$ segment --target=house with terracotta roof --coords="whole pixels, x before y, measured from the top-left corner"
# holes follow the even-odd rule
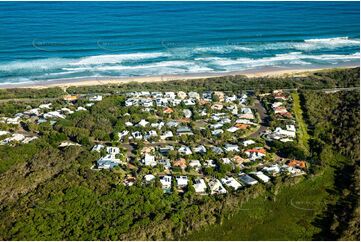
[[[244,152],[248,157],[250,160],[254,161],[258,159],[263,159],[264,156],[266,156],[266,150],[263,148],[252,148],[254,149],[249,149],[244,151]]]
[[[174,112],[174,110],[172,108],[168,107],[167,107],[163,109],[163,113],[169,114]]]
[[[290,160],[287,164],[288,166],[297,168],[306,169],[307,166],[305,161],[297,160]]]
[[[179,167],[184,170],[186,167],[187,169],[187,163],[185,159],[184,158],[180,158],[174,161],[173,162],[173,167]]]

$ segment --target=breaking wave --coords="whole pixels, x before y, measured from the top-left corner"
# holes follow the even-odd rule
[[[205,73],[235,71],[241,71],[258,68],[269,67],[309,67],[313,65],[323,65],[327,67],[352,62],[357,63],[360,58],[359,47],[359,39],[351,39],[347,37],[337,37],[335,38],[311,39],[295,42],[253,43],[232,43],[228,41],[224,45],[212,46],[189,46],[174,48],[165,48],[156,52],[148,52],[121,54],[98,55],[76,58],[51,58],[32,60],[22,60],[0,63],[0,83],[12,82],[70,78],[79,78],[93,76],[142,76],[153,75]]]

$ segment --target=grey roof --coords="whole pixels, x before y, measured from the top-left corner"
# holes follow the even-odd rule
[[[257,183],[257,180],[256,180],[248,175],[247,174],[243,174],[241,175],[240,175],[239,179],[243,182],[248,185],[251,185]]]

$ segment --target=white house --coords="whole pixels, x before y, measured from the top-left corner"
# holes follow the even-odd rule
[[[191,91],[191,92],[188,93],[189,98],[195,99],[198,100],[200,99],[200,94],[196,92]]]
[[[191,110],[187,109],[186,109],[182,111],[184,112],[183,113],[185,117],[186,118],[191,118],[192,114]]]
[[[203,154],[207,152],[206,147],[202,145],[200,145],[196,147],[192,150],[196,153],[203,153]]]
[[[155,180],[155,176],[151,174],[148,174],[144,176],[144,179],[146,183],[148,183],[154,180]]]
[[[281,135],[279,136],[284,136],[293,138],[297,137],[296,136],[295,128],[294,130],[285,130],[280,127],[276,127],[275,132],[274,130],[274,134]],[[291,128],[293,126],[294,129],[294,126],[292,124]]]
[[[183,100],[183,103],[187,106],[192,106],[196,104],[195,100],[193,99],[187,99]]]
[[[173,136],[173,135],[172,131],[166,131],[159,137],[163,140],[166,140],[168,138],[172,138]]]
[[[205,193],[207,188],[206,184],[204,180],[205,179],[195,179],[194,182],[193,186],[195,190],[196,193]]]
[[[239,128],[233,126],[233,127],[228,128],[227,131],[233,133],[239,130]]]
[[[175,99],[176,97],[175,93],[173,92],[165,92],[164,97],[170,99]]]
[[[224,150],[227,152],[239,152],[239,148],[238,145],[229,144],[225,144],[225,146]]]
[[[96,144],[92,149],[91,151],[95,151],[100,152],[103,148],[104,150],[105,146],[101,144]]]
[[[227,193],[227,190],[223,187],[221,182],[217,179],[211,179],[213,180],[209,181],[208,185],[210,189],[210,193],[213,195],[214,194],[223,194]]]
[[[89,101],[93,102],[98,101],[102,101],[103,97],[100,95],[96,95],[89,97]]]
[[[188,177],[186,176],[176,176],[177,187],[180,188],[186,187],[188,184]]]
[[[178,150],[179,153],[186,155],[191,155],[192,153],[191,149],[187,146],[181,146]]]
[[[160,181],[162,185],[162,188],[165,189],[169,189],[171,188],[172,178],[171,176],[166,176],[168,175],[160,177]]]
[[[190,161],[188,166],[192,168],[193,168],[198,171],[202,166],[199,160],[192,160]]]
[[[258,179],[265,183],[268,183],[270,181],[270,177],[266,176],[262,171],[257,171],[259,172],[255,172],[251,173],[251,174],[255,175]]]
[[[226,185],[226,186],[230,187],[234,190],[237,190],[243,186],[232,177],[226,177],[221,179],[222,184]]]
[[[218,129],[211,131],[212,135],[213,135],[217,136],[223,133],[224,131],[221,129]]]
[[[144,119],[143,119],[136,125],[139,126],[144,127],[148,125],[150,123]]]
[[[114,154],[115,155],[120,153],[120,149],[117,147],[106,147],[106,150],[108,154]]]
[[[130,132],[126,130],[122,130],[124,131],[118,132],[118,136],[119,140],[121,140],[125,138],[129,133]]]
[[[148,140],[149,139],[152,137],[154,137],[158,136],[157,132],[155,130],[151,130],[145,133],[147,134],[144,135],[144,139]]]
[[[146,153],[144,159],[143,158],[142,162],[145,166],[149,166],[153,167],[157,165],[157,162],[155,160],[155,156],[151,155]]]
[[[276,164],[268,167],[264,167],[262,170],[272,176],[274,176],[280,173],[280,169],[279,165]]]
[[[52,103],[46,103],[48,104],[43,104],[39,105],[39,108],[44,109],[51,109]]]
[[[184,99],[188,96],[187,95],[185,92],[181,91],[180,90],[177,94],[178,98],[183,99]]]
[[[247,147],[248,146],[257,143],[255,141],[251,140],[246,140],[242,142],[243,146]]]
[[[141,132],[137,131],[133,132],[132,133],[133,138],[139,140],[143,139],[143,136]]]

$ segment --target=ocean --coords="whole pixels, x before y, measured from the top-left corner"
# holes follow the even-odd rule
[[[44,82],[53,80],[106,77],[124,77],[238,72],[239,71],[255,71],[269,68],[290,69],[301,69],[355,65],[359,65],[360,57],[360,2],[0,2],[0,84],[26,83],[37,81]]]

